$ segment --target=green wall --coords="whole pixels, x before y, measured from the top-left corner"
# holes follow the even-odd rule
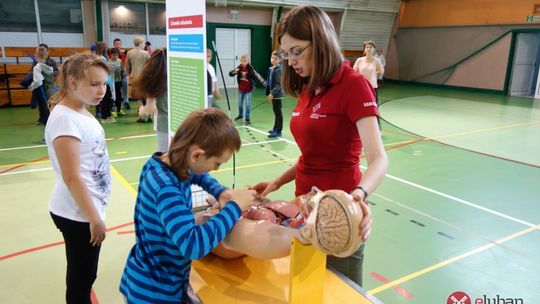
[[[264,77],[267,78],[267,72],[270,65],[270,58],[272,50],[272,40],[270,36],[271,26],[240,24],[214,23],[207,23],[207,47],[213,49],[212,45],[212,41],[215,41],[216,37],[216,28],[232,28],[251,29],[251,63],[255,70]],[[215,66],[217,66],[215,56],[212,63]]]

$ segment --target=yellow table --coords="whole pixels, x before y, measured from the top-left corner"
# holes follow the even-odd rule
[[[290,265],[290,257],[271,260],[260,260],[249,257],[230,260],[225,260],[210,254],[201,260],[193,261],[190,279],[190,283],[196,293],[203,303],[289,303]],[[380,303],[376,298],[367,295],[359,286],[357,290],[346,283],[330,270],[325,269],[323,281],[323,303],[342,303],[346,304],[353,303],[357,304],[368,303]]]

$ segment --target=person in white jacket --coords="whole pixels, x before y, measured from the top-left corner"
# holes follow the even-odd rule
[[[48,50],[44,47],[37,47],[35,56],[37,63],[33,68],[33,80],[28,89],[32,91],[32,99],[31,106],[33,107],[37,106],[39,111],[39,117],[36,123],[46,125],[49,115],[48,103],[49,98],[57,92],[54,76],[54,71],[53,67],[47,64],[46,61],[48,57]]]

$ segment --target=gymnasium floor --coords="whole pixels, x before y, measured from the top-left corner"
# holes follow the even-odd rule
[[[370,196],[374,223],[373,232],[367,244],[364,268],[364,289],[384,303],[445,303],[450,294],[459,290],[473,298],[522,298],[524,303],[540,303],[540,206],[540,100],[516,98],[490,94],[387,83],[380,93],[384,103],[381,107],[383,136],[390,162],[389,173],[375,194]],[[42,127],[34,125],[38,111],[27,108],[1,108],[0,117],[0,303],[63,303],[65,261],[61,235],[55,228],[48,214],[47,205],[54,178],[45,147],[40,143]],[[119,123],[104,125],[113,172],[113,191],[109,205],[107,222],[109,233],[102,249],[98,278],[94,286],[95,296],[101,303],[123,303],[117,288],[127,253],[133,242],[132,212],[140,169],[155,147],[155,137],[151,124],[135,124],[135,110],[131,110],[128,117],[119,118]],[[299,153],[287,127],[282,139],[269,140],[265,135],[273,122],[273,114],[261,91],[256,91],[253,101],[252,126],[237,125],[244,145],[236,157],[236,188],[272,178],[290,166]],[[213,175],[226,185],[232,186],[232,160]],[[256,301],[237,296],[237,303],[287,303],[278,295],[273,298]],[[271,198],[292,199],[293,187],[292,183],[272,194]],[[284,105],[285,126],[295,103],[289,98]],[[235,90],[231,90],[233,115],[237,112]],[[255,263],[262,271],[267,264]],[[216,299],[209,303],[225,303]]]

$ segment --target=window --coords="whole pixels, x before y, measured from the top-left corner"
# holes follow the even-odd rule
[[[13,32],[37,32],[37,27],[35,15],[34,0],[18,0],[16,1],[0,1],[0,31]]]
[[[80,0],[39,0],[38,3],[42,32],[69,33],[83,33],[83,24],[82,19],[81,4]]]
[[[146,21],[145,4],[133,3],[109,2],[109,14],[110,28],[111,32],[117,32],[127,34],[139,34],[146,35]]]
[[[166,16],[165,5],[153,4],[148,4],[149,28],[149,35],[166,35]]]

